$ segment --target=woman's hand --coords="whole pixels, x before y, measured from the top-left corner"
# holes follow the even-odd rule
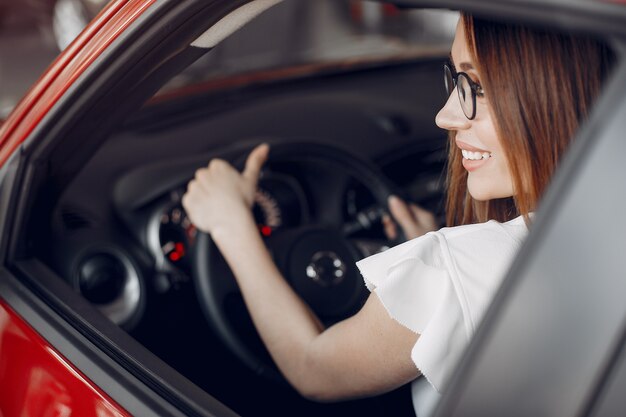
[[[408,240],[418,237],[427,233],[438,229],[434,214],[414,204],[408,204],[396,196],[390,196],[388,202],[389,209],[393,218],[388,215],[383,216],[382,222],[384,227],[385,233],[390,240],[395,240],[398,236],[396,221],[399,224]]]
[[[197,170],[195,177],[188,185],[187,191],[182,198],[182,204],[189,218],[196,227],[203,232],[212,234],[214,238],[218,235],[230,235],[237,231],[237,227],[249,227],[253,222],[251,209],[253,204],[258,182],[260,170],[267,159],[269,147],[266,143],[256,147],[249,155],[243,172],[239,173],[234,167],[224,160],[218,159],[211,160],[208,167]]]
[[[260,170],[268,155],[268,145],[261,145],[252,151],[241,174],[225,161],[213,159],[208,167],[198,170],[183,198],[183,205],[191,221],[202,231],[211,233],[213,239],[234,274],[254,324],[272,357],[289,382],[304,396],[321,401],[358,397],[385,392],[407,383],[420,375],[409,354],[419,336],[391,318],[377,296],[371,295],[361,310],[356,315],[325,330],[323,325],[282,276],[257,230],[251,210],[256,190]]]

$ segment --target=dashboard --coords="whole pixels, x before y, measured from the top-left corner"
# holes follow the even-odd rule
[[[233,354],[206,319],[194,278],[199,234],[180,204],[187,184],[197,170],[213,158],[223,158],[240,169],[248,151],[257,143],[268,142],[272,150],[290,149],[264,166],[253,209],[259,233],[268,244],[285,232],[310,228],[332,230],[355,247],[354,259],[364,257],[396,243],[386,239],[379,219],[386,209],[374,180],[351,170],[343,163],[329,162],[341,154],[366,165],[396,193],[438,214],[441,225],[444,187],[442,172],[446,157],[446,135],[434,126],[434,116],[444,97],[440,84],[440,60],[433,59],[376,69],[230,92],[204,93],[146,106],[106,141],[61,194],[51,216],[49,238],[40,247],[40,257],[70,285],[108,317],[169,364],[227,404],[238,404],[232,386],[242,386],[242,376],[250,372]],[[244,339],[260,357],[266,357],[240,298],[232,297],[225,302],[228,320],[240,324]],[[330,306],[324,319],[328,323],[338,320],[337,311],[354,312]],[[362,291],[362,280],[352,271],[354,283],[345,291]],[[326,149],[324,156],[311,159],[310,147]],[[321,290],[312,300],[334,300]],[[249,381],[251,391],[261,389],[255,377]],[[345,295],[352,300],[361,296]]]
[[[84,198],[85,189],[77,186],[75,198],[63,201],[55,214],[53,235],[55,242],[50,251],[54,266],[70,284],[117,324],[131,331],[152,320],[150,310],[167,298],[175,304],[195,303],[193,283],[193,261],[198,232],[187,216],[181,204],[186,185],[197,169],[213,157],[220,157],[240,165],[249,148],[248,144],[242,151],[239,147],[197,157],[154,162],[130,170],[113,182],[109,194],[97,193],[102,202]],[[353,243],[358,252],[358,259],[378,252],[395,243],[387,241],[380,219],[387,209],[366,179],[356,176],[337,165],[293,150],[313,146],[331,153],[345,153],[358,160],[350,151],[329,145],[282,141],[276,141],[275,147],[288,147],[292,152],[269,164],[263,169],[252,209],[259,233],[266,242],[282,232],[305,227],[320,227],[332,229]],[[372,166],[396,192],[436,213],[442,213],[443,186],[441,169],[445,156],[440,142],[425,141],[400,154],[390,155]]]

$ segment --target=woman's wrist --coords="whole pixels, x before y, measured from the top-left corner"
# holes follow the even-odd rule
[[[252,234],[257,235],[257,229],[251,210],[246,210],[246,211],[238,215],[232,212],[228,221],[221,222],[210,232],[212,239],[220,246],[233,242],[237,244],[240,239],[248,239]]]

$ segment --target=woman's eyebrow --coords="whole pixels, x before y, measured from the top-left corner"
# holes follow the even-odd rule
[[[474,67],[471,63],[467,62],[462,62],[461,64],[460,62],[459,68],[463,71],[467,71],[474,70]],[[452,55],[450,52],[449,59],[450,63],[451,63],[453,68],[456,70],[456,66],[453,59]]]
[[[473,65],[471,63],[467,62],[462,62],[460,65],[461,70],[465,71],[469,71],[474,69]]]

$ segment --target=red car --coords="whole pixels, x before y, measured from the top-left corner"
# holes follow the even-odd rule
[[[440,65],[448,55],[455,15],[418,8],[435,6],[558,29],[588,32],[607,40],[621,59],[626,49],[626,4],[613,1],[398,1],[381,5],[370,2],[323,2],[341,17],[331,23],[310,13],[312,1],[120,0],[112,1],[50,67],[0,128],[0,416],[237,415],[412,415],[407,387],[378,397],[323,405],[302,398],[281,378],[257,336],[230,272],[207,236],[197,232],[180,206],[181,195],[195,170],[217,156],[240,165],[249,149],[263,141],[272,143],[272,155],[262,178],[254,209],[260,231],[288,281],[328,325],[359,309],[367,292],[353,262],[390,245],[379,223],[389,193],[400,193],[441,215],[446,135],[432,122],[445,97]],[[537,215],[534,227],[434,415],[619,415],[626,409],[626,312],[624,192],[623,133],[626,129],[626,72],[623,59],[560,169]],[[321,228],[315,250],[331,249],[344,260],[340,280],[313,279],[307,272],[307,260],[294,255],[300,234]]]

